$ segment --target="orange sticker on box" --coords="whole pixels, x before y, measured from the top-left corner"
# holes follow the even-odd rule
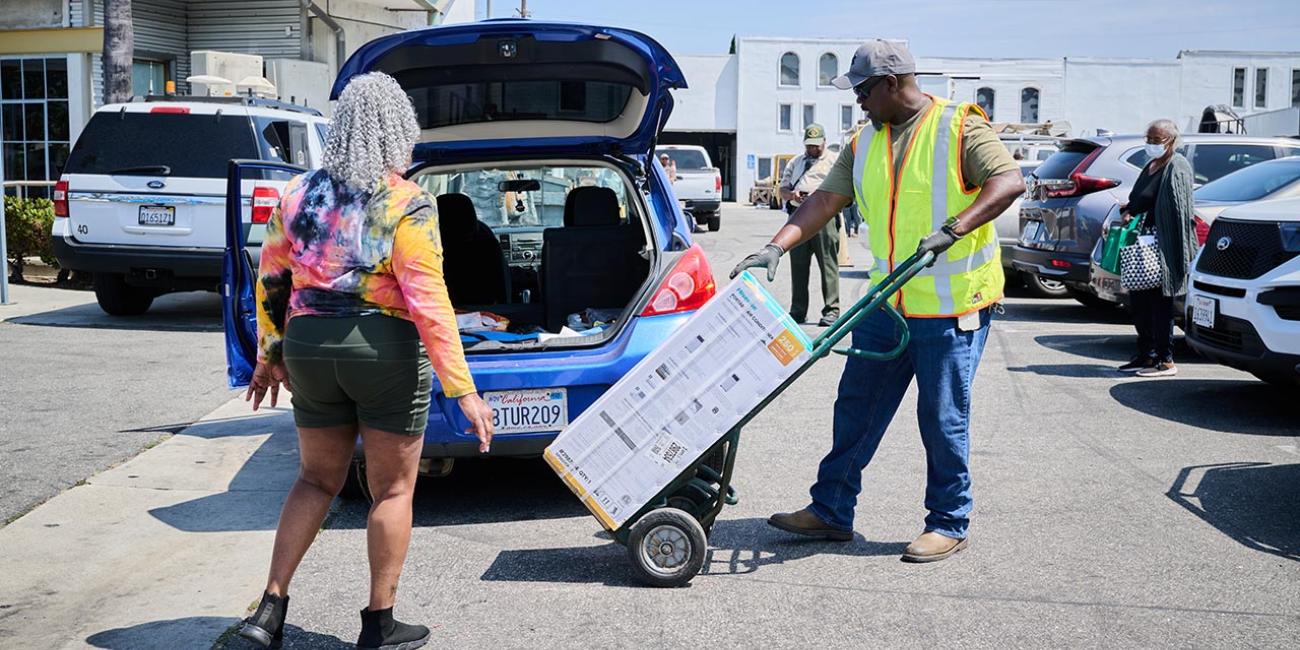
[[[784,367],[797,357],[801,351],[801,347],[798,341],[792,332],[785,330],[766,346]]]

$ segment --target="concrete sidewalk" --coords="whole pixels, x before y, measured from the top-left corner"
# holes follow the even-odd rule
[[[260,594],[281,503],[296,473],[296,437],[287,410],[252,416],[243,399],[235,399],[148,451],[56,497],[0,530],[0,557],[6,558],[5,578],[0,582],[0,647],[208,648]]]

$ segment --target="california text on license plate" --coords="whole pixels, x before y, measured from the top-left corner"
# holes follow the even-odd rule
[[[1195,325],[1202,327],[1213,329],[1215,324],[1217,308],[1217,300],[1203,296],[1192,296],[1192,320]]]
[[[559,431],[568,425],[567,392],[563,387],[533,390],[485,392],[484,397],[493,414],[495,433]]]

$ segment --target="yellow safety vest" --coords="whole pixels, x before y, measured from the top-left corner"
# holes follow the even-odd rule
[[[887,123],[877,130],[869,123],[853,138],[855,198],[859,212],[869,228],[870,247],[876,262],[872,283],[878,283],[900,263],[914,253],[920,240],[943,226],[977,199],[981,188],[966,192],[961,165],[961,138],[965,117],[972,111],[985,115],[974,103],[956,103],[936,98],[917,126],[905,152],[899,179],[895,179],[890,127]],[[955,317],[982,309],[1002,299],[1004,282],[999,245],[994,226],[991,222],[962,237],[931,266],[909,281],[895,297],[895,304],[908,317]]]

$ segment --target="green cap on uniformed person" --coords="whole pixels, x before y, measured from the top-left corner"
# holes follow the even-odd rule
[[[804,132],[803,144],[806,146],[811,145],[823,146],[826,140],[824,128],[820,124],[812,123],[807,126]]]
[[[887,75],[895,75],[914,74],[916,70],[915,61],[905,45],[898,42],[876,39],[867,42],[857,49],[846,73],[834,78],[831,83],[835,87],[842,90],[847,90],[859,85],[870,78]]]

